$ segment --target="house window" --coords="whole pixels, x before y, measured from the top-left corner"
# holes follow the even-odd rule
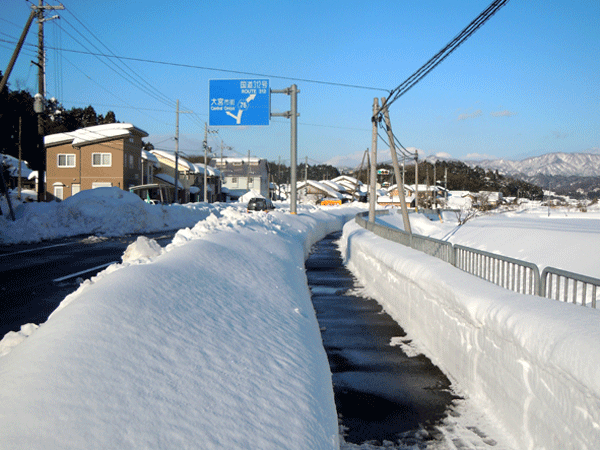
[[[233,184],[237,184],[238,182],[238,178],[236,177],[232,177],[231,179],[231,183]]]
[[[79,184],[75,184],[74,182],[71,187],[71,195],[74,195],[80,192],[81,188],[81,185]]]
[[[93,182],[92,185],[92,189],[100,188],[105,187],[112,187],[112,183],[108,182]]]
[[[93,153],[92,156],[92,166],[95,167],[110,167],[112,164],[112,157],[111,153]]]
[[[134,168],[134,159],[133,155],[128,155],[129,157],[129,168]]]
[[[249,178],[248,180],[248,184],[251,185],[253,185],[254,181],[254,180],[253,178]]]
[[[57,163],[58,167],[68,168],[72,167],[76,167],[76,155],[74,154],[58,154],[57,157]]]

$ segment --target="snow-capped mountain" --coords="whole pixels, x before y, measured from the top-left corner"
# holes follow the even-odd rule
[[[561,176],[568,177],[572,176],[585,177],[600,177],[600,154],[584,153],[551,153],[540,156],[529,158],[519,161],[501,159],[493,160],[470,161],[467,164],[497,171],[503,174],[513,176],[518,176],[535,177],[539,175],[552,176]]]

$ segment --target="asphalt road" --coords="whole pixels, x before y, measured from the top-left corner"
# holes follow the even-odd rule
[[[113,238],[85,237],[70,238],[33,244],[22,244],[0,247],[0,340],[8,331],[18,331],[23,324],[31,323],[42,324],[65,297],[77,289],[81,281],[90,278],[112,263],[121,261],[121,257],[127,246],[137,239],[138,235]],[[148,234],[146,236],[154,239],[163,246],[171,242],[175,232],[170,231],[162,233]]]
[[[339,232],[329,236],[315,245],[305,265],[314,308],[320,326],[324,346],[330,363],[336,406],[346,442],[359,445],[366,443],[381,445],[385,441],[401,444],[397,448],[427,448],[431,440],[436,440],[440,433],[436,426],[447,414],[455,397],[450,390],[450,380],[423,355],[409,356],[398,346],[389,345],[393,338],[407,341],[406,333],[382,308],[375,300],[362,296],[357,289],[361,287],[343,264],[341,256],[335,244]]]

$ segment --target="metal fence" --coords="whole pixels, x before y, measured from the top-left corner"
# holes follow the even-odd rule
[[[358,213],[355,221],[361,226],[383,238],[423,252],[443,260],[464,271],[513,291],[596,308],[600,298],[600,279],[587,276],[551,267],[545,268],[541,274],[536,264],[471,248],[424,236],[406,233],[405,231],[376,223],[371,223],[366,220],[367,213]],[[389,211],[377,211],[375,215],[386,215]]]
[[[539,291],[539,279],[540,281],[539,268],[535,264],[508,257],[470,248],[454,244],[454,250],[455,266],[460,269],[510,290],[525,294],[537,295]]]
[[[592,308],[596,308],[600,294],[600,280],[598,279],[575,273],[566,271],[552,267],[547,267],[542,271],[541,278],[540,296],[566,302],[575,303],[585,306],[591,305]]]

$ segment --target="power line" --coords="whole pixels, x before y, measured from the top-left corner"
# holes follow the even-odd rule
[[[59,49],[55,47],[46,46],[46,48],[57,50],[61,50],[65,52],[75,53],[108,58],[115,58],[120,60],[124,60],[179,67],[220,72],[231,73],[241,75],[245,75],[279,79],[326,85],[349,88],[390,92],[390,90],[378,87],[374,87],[318,80],[269,74],[250,72],[245,71],[224,69],[188,64],[131,57],[112,55],[101,53],[63,48]],[[13,44],[16,42],[3,40],[0,41]]]
[[[395,101],[409,90],[446,58],[498,11],[502,7],[509,1],[507,0],[494,0],[486,9],[443,48],[420,68],[397,87],[391,91],[385,103],[388,108]]]

